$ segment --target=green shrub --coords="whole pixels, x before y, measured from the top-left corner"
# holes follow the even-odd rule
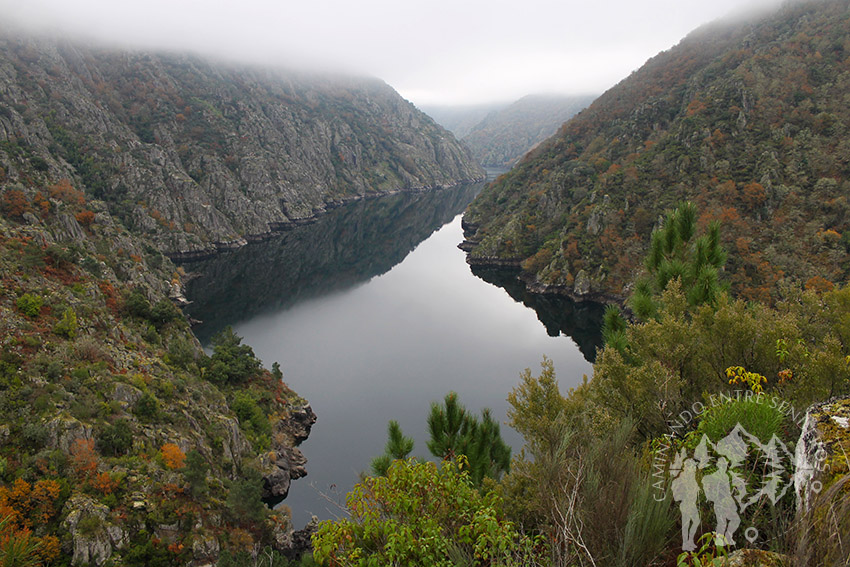
[[[105,426],[98,437],[98,447],[103,454],[109,456],[118,456],[126,454],[132,446],[133,440],[133,433],[127,420],[123,419],[119,419],[113,424]]]
[[[54,326],[53,331],[58,335],[63,336],[69,339],[72,339],[76,337],[78,326],[76,315],[72,308],[68,307],[64,312],[61,320]]]
[[[161,338],[156,328],[153,324],[147,324],[141,334],[142,337],[148,344],[158,346],[161,344]]]
[[[158,329],[168,323],[181,317],[181,312],[169,299],[161,299],[152,307],[149,318]]]
[[[126,299],[125,304],[125,308],[130,315],[136,316],[145,319],[150,319],[152,307],[150,303],[142,292],[142,291],[137,288],[132,290]]]
[[[440,467],[433,462],[395,461],[384,476],[369,477],[351,490],[346,501],[351,517],[322,522],[313,539],[314,556],[321,564],[362,565],[449,566],[458,564],[503,565],[513,559],[522,564],[521,556],[530,561],[534,553],[532,541],[517,530],[511,522],[505,520],[500,508],[500,501],[494,493],[482,494],[472,485],[463,459],[456,461],[444,461]]]
[[[187,339],[181,336],[170,339],[168,346],[168,352],[166,356],[166,362],[171,365],[179,368],[186,369],[196,360],[196,352],[193,344]]]
[[[99,278],[102,274],[102,267],[100,263],[94,258],[90,256],[85,256],[80,262],[80,266],[91,274]]]
[[[241,426],[246,432],[250,440],[261,449],[266,449],[270,444],[271,427],[268,418],[258,404],[255,398],[248,392],[237,392],[230,406],[238,418]]]
[[[35,422],[25,424],[21,432],[21,438],[24,446],[33,452],[36,452],[45,446],[48,435],[48,430],[44,424]]]
[[[62,377],[65,369],[64,365],[59,361],[51,361],[48,365],[45,371],[46,376],[51,379],[55,380]]]
[[[145,421],[152,421],[159,415],[159,402],[154,396],[147,392],[136,402],[134,409],[134,414],[141,419]]]
[[[185,478],[189,486],[190,492],[195,496],[203,496],[208,490],[208,486],[206,480],[206,476],[209,468],[203,457],[198,451],[193,449],[186,454],[185,466],[183,472]]]
[[[261,522],[266,516],[269,510],[262,500],[262,478],[259,472],[253,469],[248,469],[243,478],[234,482],[230,489],[227,500],[227,510],[232,521],[239,523]]]
[[[214,347],[213,354],[209,361],[205,376],[210,380],[218,384],[243,382],[257,375],[261,367],[261,363],[255,356],[251,346],[241,344],[241,338],[228,326],[212,339]]]
[[[31,318],[36,318],[39,314],[44,300],[39,296],[28,293],[26,293],[17,299],[17,306],[20,311]]]

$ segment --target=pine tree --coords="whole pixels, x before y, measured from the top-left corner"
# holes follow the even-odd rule
[[[390,420],[388,424],[388,439],[385,449],[385,453],[373,459],[371,463],[371,467],[374,474],[378,476],[386,476],[387,471],[394,460],[402,459],[406,459],[413,449],[414,445],[414,440],[404,435],[398,422],[394,420]]]
[[[480,485],[484,477],[497,478],[509,469],[511,451],[501,438],[499,423],[493,419],[489,409],[483,410],[481,420],[468,413],[466,409],[459,401],[456,392],[450,392],[444,399],[444,404],[432,403],[428,421],[428,428],[431,439],[427,443],[430,452],[435,456],[447,460],[452,460],[459,455],[466,455],[470,468],[470,477],[476,485]]]
[[[726,260],[726,254],[720,243],[720,230],[718,222],[711,222],[705,235],[695,239],[697,208],[692,202],[686,202],[668,214],[661,228],[652,233],[650,250],[645,260],[646,275],[639,280],[629,303],[631,308],[638,317],[645,320],[654,317],[657,310],[657,298],[674,279],[679,279],[682,287],[686,292],[689,304],[693,306],[714,302],[722,288],[719,282],[719,274]]]
[[[673,211],[669,212],[660,229],[654,231],[651,236],[651,245],[644,262],[646,273],[636,282],[635,289],[627,304],[639,319],[644,320],[654,318],[658,310],[658,298],[671,282],[678,279],[690,305],[713,304],[723,287],[718,280],[727,256],[720,243],[720,228],[718,222],[711,222],[705,234],[695,239],[697,210],[693,203],[687,201]],[[625,354],[628,345],[626,334],[627,322],[617,306],[609,306],[604,314],[602,331],[604,343]]]

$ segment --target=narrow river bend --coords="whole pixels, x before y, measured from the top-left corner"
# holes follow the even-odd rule
[[[323,520],[341,514],[333,502],[344,503],[344,496],[373,457],[384,451],[387,421],[394,418],[416,442],[414,455],[426,457],[426,417],[430,404],[454,389],[471,411],[489,407],[501,422],[506,421],[506,397],[526,367],[537,373],[543,355],[552,359],[563,391],[576,384],[592,369],[571,335],[576,337],[590,357],[597,342],[601,307],[555,298],[535,303],[541,314],[521,303],[522,288],[506,286],[512,294],[473,275],[458,244],[462,241],[461,214],[481,186],[468,186],[430,193],[397,195],[354,203],[330,212],[313,223],[205,261],[187,264],[185,269],[200,275],[189,284],[190,315],[205,322],[196,330],[203,343],[227,324],[232,326],[269,369],[278,360],[290,387],[310,401],[319,419],[302,448],[310,475],[294,483],[285,502],[292,509],[296,527],[305,524],[313,513]],[[504,424],[502,437],[518,451],[523,440]]]

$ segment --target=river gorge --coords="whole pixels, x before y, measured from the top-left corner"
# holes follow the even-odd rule
[[[184,267],[190,273],[188,314],[201,322],[195,332],[207,347],[213,335],[230,324],[268,367],[279,361],[287,384],[310,402],[319,419],[302,449],[307,458],[309,476],[294,484],[284,504],[292,508],[295,525],[304,525],[313,514],[324,520],[340,514],[345,495],[376,455],[383,453],[388,420],[395,419],[416,442],[413,455],[428,458],[426,417],[431,401],[439,401],[450,391],[457,391],[463,404],[476,413],[489,406],[502,424],[507,420],[507,396],[526,367],[537,373],[543,356],[552,358],[563,391],[580,383],[590,366],[599,338],[602,307],[588,303],[575,304],[566,298],[528,295],[509,271],[471,270],[458,246],[462,240],[461,213],[481,188],[480,184],[428,192],[399,194],[345,205],[319,217],[315,222]],[[515,451],[523,445],[520,436],[503,424],[502,435]]]

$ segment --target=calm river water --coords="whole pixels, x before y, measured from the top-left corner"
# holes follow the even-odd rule
[[[507,418],[506,397],[526,367],[537,374],[544,355],[552,359],[564,393],[592,370],[582,350],[591,358],[599,338],[600,306],[524,296],[521,286],[512,285],[510,275],[494,272],[473,275],[458,244],[463,240],[459,215],[481,187],[471,186],[431,193],[399,195],[355,203],[333,211],[311,224],[204,262],[187,264],[186,269],[201,275],[189,284],[190,315],[205,322],[196,330],[203,343],[226,325],[232,325],[269,368],[277,360],[290,387],[310,401],[319,419],[301,448],[308,460],[308,477],[294,482],[286,502],[292,509],[296,526],[304,525],[312,513],[325,520],[341,513],[326,497],[339,504],[373,457],[383,452],[388,420],[395,419],[416,442],[414,455],[426,457],[426,417],[430,404],[454,389],[468,408],[476,412],[488,406],[503,423]],[[518,451],[523,440],[504,424],[503,437]],[[482,278],[504,285],[498,288]]]

